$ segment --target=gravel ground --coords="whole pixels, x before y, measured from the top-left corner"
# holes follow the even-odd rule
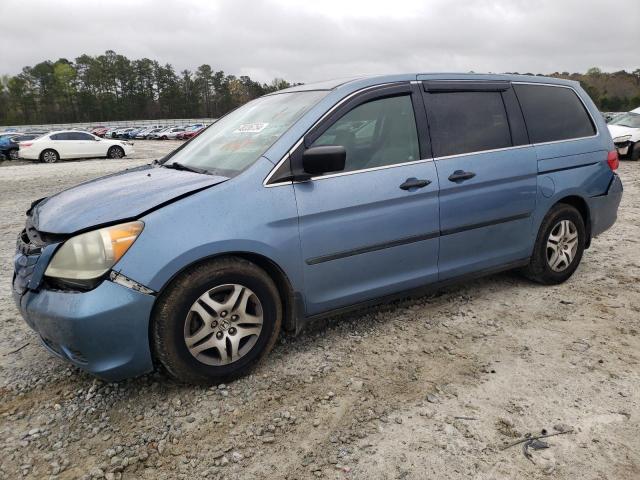
[[[178,142],[137,142],[134,159],[66,162],[54,165],[5,163],[0,170],[0,478],[106,478],[110,479],[239,478],[441,479],[446,478],[507,479],[523,478],[592,479],[640,479],[640,336],[640,164],[624,162],[619,170],[626,189],[616,226],[594,241],[576,274],[565,285],[542,288],[509,272],[453,287],[432,295],[317,323],[297,338],[284,335],[268,359],[251,375],[229,385],[210,388],[179,386],[158,373],[116,384],[106,384],[48,355],[20,317],[9,295],[14,241],[31,201],[90,178],[147,162],[176,146]],[[500,447],[527,434],[537,435],[573,431],[548,438],[549,449],[533,450],[527,459],[521,444],[505,449]]]

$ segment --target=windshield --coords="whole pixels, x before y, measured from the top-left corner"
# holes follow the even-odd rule
[[[640,114],[628,112],[613,119],[609,124],[612,125],[618,125],[626,127],[635,128],[640,128]]]
[[[200,134],[183,148],[171,156],[166,162],[167,166],[176,162],[188,167],[205,170],[208,172],[226,176],[234,176],[254,163],[286,130],[327,93],[326,91],[307,91],[264,96],[252,101],[235,110],[222,118]]]

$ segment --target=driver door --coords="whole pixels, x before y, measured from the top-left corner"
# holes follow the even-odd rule
[[[345,170],[339,173],[327,174],[294,185],[299,217],[300,240],[303,255],[307,313],[311,315],[413,288],[436,280],[439,242],[438,179],[427,139],[419,134],[428,130],[416,126],[426,122],[422,100],[408,82],[368,90],[345,103],[306,136],[302,148],[320,145],[342,145],[347,152]]]

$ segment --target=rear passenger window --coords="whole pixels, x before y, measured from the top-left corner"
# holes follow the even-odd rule
[[[517,84],[514,87],[523,112],[531,143],[539,143],[593,136],[596,131],[591,119],[582,102],[572,88],[539,85]]]
[[[434,156],[438,157],[503,148],[512,146],[512,140],[504,104],[500,92],[449,92],[426,94],[429,113],[429,125]]]

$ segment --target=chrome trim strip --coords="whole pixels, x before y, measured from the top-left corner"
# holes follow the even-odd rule
[[[450,155],[446,156],[434,157],[434,160],[444,160],[461,157],[463,156],[478,155],[487,153],[491,153],[504,151],[524,148],[533,146],[530,144],[523,144],[525,145],[520,145],[487,150],[477,151],[459,154]]]
[[[432,157],[427,159],[421,159],[419,160],[400,163],[362,169],[352,171],[342,172],[314,177],[309,180],[321,180],[323,179],[349,175],[387,169],[409,165],[433,162],[434,160]]]

